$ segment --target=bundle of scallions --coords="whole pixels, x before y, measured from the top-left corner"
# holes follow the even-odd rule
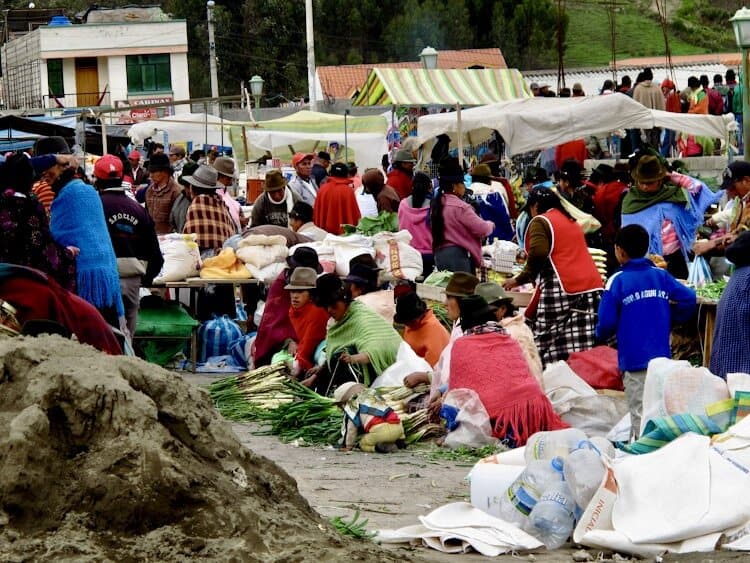
[[[251,371],[217,380],[208,386],[210,394],[218,411],[226,418],[232,420],[252,420],[257,418],[257,411],[273,409],[285,403],[292,402],[294,398],[285,384],[289,379],[289,371],[283,363],[273,365],[261,367]]]

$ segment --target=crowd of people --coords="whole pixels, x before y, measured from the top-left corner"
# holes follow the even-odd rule
[[[62,139],[40,139],[33,154],[12,154],[0,166],[0,218],[4,233],[0,247],[0,297],[15,304],[19,321],[46,321],[45,329],[70,335],[110,353],[119,353],[135,334],[141,287],[149,287],[163,265],[158,236],[172,233],[193,234],[204,259],[218,253],[231,240],[251,234],[283,234],[291,251],[285,268],[269,286],[253,345],[251,366],[268,365],[281,350],[288,354],[291,375],[324,395],[345,387],[346,401],[378,402],[353,382],[367,386],[393,365],[406,342],[431,368],[403,375],[404,385],[430,384],[428,407],[437,416],[446,392],[460,387],[475,390],[491,419],[495,436],[518,445],[536,431],[565,427],[544,395],[540,382],[544,367],[617,338],[619,364],[635,421],[648,360],[669,354],[670,324],[691,319],[696,309],[695,292],[675,280],[687,278],[691,259],[724,255],[738,267],[719,306],[711,366],[717,376],[750,369],[746,355],[737,352],[748,332],[746,267],[750,218],[750,163],[731,162],[716,193],[699,180],[671,169],[657,150],[639,150],[626,165],[598,165],[588,177],[576,159],[563,160],[555,183],[537,171],[517,193],[500,174],[498,157],[488,152],[468,171],[456,157],[441,158],[436,179],[415,169],[415,151],[398,149],[389,169],[366,169],[360,178],[354,163],[331,162],[327,153],[293,155],[291,177],[278,168],[266,171],[262,192],[247,214],[229,189],[237,178],[235,160],[225,156],[186,155],[181,147],[151,150],[145,166],[138,150],[97,159],[91,185]],[[444,325],[417,294],[413,281],[387,279],[370,254],[352,257],[345,277],[324,272],[314,247],[298,244],[319,242],[370,214],[391,214],[422,257],[424,277],[436,269],[451,273],[444,304],[448,320]],[[521,271],[501,284],[480,280],[484,272],[483,246],[489,238],[519,241],[524,262]],[[522,286],[534,288],[533,299],[521,314],[513,304],[513,291]],[[602,277],[589,248],[597,247],[607,254],[607,276]],[[46,300],[24,299],[18,295],[46,282]],[[377,424],[397,422],[384,410]]]

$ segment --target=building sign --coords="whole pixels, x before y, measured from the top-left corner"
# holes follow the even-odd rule
[[[124,111],[119,114],[118,124],[131,124],[156,119],[167,116],[174,115],[174,110],[173,106],[165,106],[163,107],[148,107],[138,108],[134,107],[128,111]],[[167,104],[173,101],[173,96],[155,96],[151,97],[131,97],[126,101],[122,101],[117,105],[144,106],[155,104]]]

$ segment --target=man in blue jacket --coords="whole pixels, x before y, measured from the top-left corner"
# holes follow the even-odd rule
[[[659,357],[671,358],[670,337],[672,323],[688,321],[695,313],[697,305],[695,291],[679,282],[667,271],[656,267],[649,259],[645,258],[649,245],[649,235],[643,227],[634,224],[622,228],[615,238],[615,254],[622,269],[608,279],[600,304],[596,335],[598,340],[606,340],[616,335],[617,339],[619,368],[623,375],[623,382],[631,416],[631,435],[637,440],[640,431],[643,391],[647,367],[650,360]]]

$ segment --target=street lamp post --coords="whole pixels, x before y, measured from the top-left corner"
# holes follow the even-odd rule
[[[208,0],[206,4],[207,12],[208,37],[209,41],[209,56],[211,91],[211,95],[214,99],[219,97],[218,75],[216,57],[216,51],[214,33],[214,28],[213,11],[215,7],[215,0]],[[212,109],[215,115],[217,113],[215,104]]]
[[[255,113],[254,111],[256,122],[259,117],[259,111],[260,99],[262,95],[263,91],[264,80],[258,75],[254,75],[249,81],[250,89],[252,95],[254,99],[255,105]]]
[[[420,52],[419,57],[422,63],[423,68],[427,70],[433,70],[437,68],[438,51],[431,47],[427,46]]]
[[[748,49],[750,49],[750,9],[743,7],[737,11],[731,19],[735,35],[736,43],[741,50],[742,60],[742,142],[743,146],[744,160],[750,161],[750,97],[750,92],[748,88],[748,77],[750,66],[748,62]]]

